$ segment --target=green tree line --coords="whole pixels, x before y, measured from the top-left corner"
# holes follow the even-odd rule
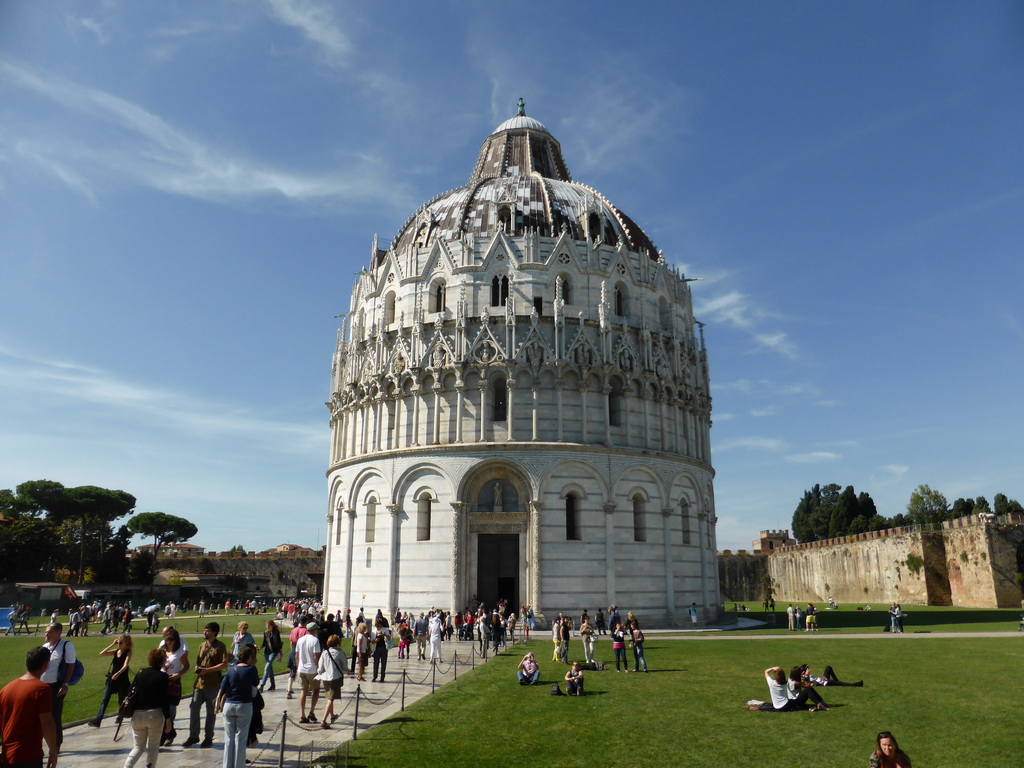
[[[1013,512],[1024,512],[1021,504],[1001,493],[995,495],[991,507],[985,497],[959,498],[950,505],[944,495],[926,485],[920,485],[912,493],[905,512],[891,517],[881,516],[871,496],[866,492],[856,493],[852,485],[844,487],[834,484],[816,485],[804,493],[794,512],[792,523],[793,536],[802,543],[910,525],[932,526],[967,515],[989,513],[1002,515]]]
[[[142,513],[115,527],[115,523],[132,512],[137,502],[136,497],[124,491],[91,486],[67,487],[56,481],[39,480],[21,483],[14,490],[0,489],[0,581],[60,581],[77,583],[143,581],[152,577],[151,568],[155,558],[137,558],[137,567],[130,573],[126,556],[132,536],[137,533],[152,538],[157,550],[163,544],[187,539],[196,534],[197,528],[185,519],[161,513]]]

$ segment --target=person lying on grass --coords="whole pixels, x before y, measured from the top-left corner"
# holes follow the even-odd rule
[[[776,712],[803,711],[809,709],[813,711],[827,710],[828,707],[821,698],[813,689],[813,687],[787,683],[786,674],[782,667],[775,666],[765,670],[765,678],[768,685],[772,707]],[[800,674],[800,668],[793,668],[799,680]],[[814,702],[813,707],[807,703],[808,699]]]
[[[815,686],[836,686],[863,687],[863,680],[853,683],[841,682],[835,674],[833,669],[830,665],[826,665],[821,676],[815,676],[811,674],[808,665],[805,664],[800,667],[803,680]]]

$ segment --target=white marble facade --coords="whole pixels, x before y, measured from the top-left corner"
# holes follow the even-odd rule
[[[330,398],[329,529],[325,589],[328,608],[462,609],[475,594],[492,605],[500,596],[515,604],[530,603],[540,615],[617,605],[644,615],[649,623],[670,625],[684,620],[691,601],[712,617],[719,603],[709,430],[711,406],[706,349],[693,313],[688,281],[663,258],[633,221],[594,190],[571,181],[558,143],[541,123],[520,113],[487,136],[468,186],[435,197],[405,223],[388,249],[372,248],[371,261],[354,287],[351,308],[334,354]]]

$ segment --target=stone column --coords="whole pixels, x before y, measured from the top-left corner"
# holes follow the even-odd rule
[[[557,429],[557,439],[560,443],[564,440],[563,431],[563,420],[564,408],[563,397],[564,383],[560,378],[555,384],[556,393]]]
[[[413,407],[413,435],[412,446],[420,446],[420,430],[421,402],[424,394],[422,386],[418,385],[412,389],[412,393],[414,398]]]
[[[484,442],[486,437],[487,405],[487,382],[482,378],[478,385],[480,393],[478,420],[479,425],[478,436],[478,442]]]
[[[335,550],[334,541],[335,532],[334,530],[335,516],[333,511],[329,510],[326,516],[327,530],[327,538],[325,554],[323,590],[322,599],[325,609],[327,608],[329,598],[330,586],[331,568],[333,556]]]
[[[515,440],[514,429],[514,417],[515,413],[513,403],[513,398],[515,381],[511,376],[506,379],[507,385],[507,394],[506,398],[507,408],[506,416],[507,420],[507,440],[510,442]]]
[[[531,416],[532,428],[532,440],[536,442],[539,438],[538,409],[538,405],[539,389],[535,380],[531,387],[532,399],[532,412]]]
[[[357,434],[359,426],[359,419],[355,406],[349,406],[348,411],[348,416],[350,425],[349,429],[351,445],[348,456],[355,456],[357,451]]]
[[[354,539],[356,512],[355,508],[349,508],[344,510],[347,520],[347,541],[345,563],[345,575],[343,593],[343,609],[351,608],[351,598],[352,576],[354,552]]]
[[[578,388],[580,396],[581,416],[581,442],[585,444],[589,443],[588,436],[587,398],[587,394],[590,386],[585,383],[581,383]]]
[[[440,383],[435,383],[433,388],[434,396],[434,416],[432,432],[432,444],[436,445],[440,443],[441,420],[441,407],[443,387]]]
[[[609,397],[613,390],[609,385],[602,388],[601,392],[603,396],[604,406],[605,440],[605,444],[610,447],[612,445],[610,417],[611,413]]]
[[[543,596],[541,584],[542,575],[541,554],[541,530],[540,519],[542,503],[532,499],[529,503],[529,527],[528,531],[529,543],[529,560],[528,565],[529,583],[527,590],[527,604],[533,606],[535,615],[543,612]]]
[[[641,396],[643,423],[643,434],[644,438],[641,447],[643,449],[650,449],[649,409],[648,405],[650,400],[650,395],[645,389]]]
[[[391,448],[398,449],[402,447],[402,428],[403,424],[402,417],[402,412],[404,408],[404,394],[399,388],[394,397],[394,423],[393,438]]]
[[[452,502],[453,515],[452,524],[452,562],[450,596],[452,611],[459,610],[465,604],[464,593],[466,546],[464,539],[465,533],[465,518],[469,505],[463,502]]]
[[[624,414],[624,436],[623,447],[630,448],[632,441],[632,423],[633,419],[632,412],[632,387],[626,386],[622,393],[622,407]]]
[[[456,443],[463,443],[463,427],[464,399],[465,385],[459,382],[456,386],[457,399],[456,408]]]
[[[616,604],[615,554],[614,527],[614,513],[617,506],[613,503],[606,503],[602,506],[605,513],[605,533],[606,537],[605,546],[606,599],[607,606]]]
[[[708,513],[705,511],[700,511],[697,516],[698,518],[698,530],[700,565],[700,573],[702,604],[706,616],[711,614],[706,613],[710,608],[708,599],[707,580],[707,554],[706,547],[705,528],[708,518]]]
[[[659,426],[660,451],[669,451],[669,437],[668,426],[669,422],[667,416],[666,407],[667,399],[665,395],[661,394],[657,400],[657,410]]]
[[[666,507],[661,510],[663,521],[663,536],[664,558],[667,617],[669,623],[674,625],[676,607],[675,603],[674,580],[671,534],[671,525],[672,507]]]
[[[398,568],[400,553],[400,525],[402,509],[400,505],[393,504],[386,506],[391,516],[391,532],[389,546],[389,557],[386,602],[386,615],[393,615],[397,606],[398,578]]]
[[[376,399],[376,412],[375,435],[376,450],[383,450],[385,446],[387,406],[385,396],[379,393]]]

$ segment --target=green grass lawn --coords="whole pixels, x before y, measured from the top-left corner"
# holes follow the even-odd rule
[[[551,697],[549,684],[563,675],[566,667],[550,662],[550,642],[531,643],[541,663],[543,685],[521,688],[513,675],[523,651],[521,647],[464,676],[363,735],[348,747],[351,765],[478,765],[481,761],[508,760],[563,767],[617,764],[633,766],[865,766],[878,730],[892,730],[917,766],[964,766],[1009,767],[1024,764],[1024,735],[1018,718],[1024,690],[1024,638],[926,638],[832,639],[818,634],[799,643],[786,639],[647,639],[648,674],[588,673],[584,698]],[[830,663],[843,680],[865,679],[865,688],[819,688],[832,711],[816,713],[763,713],[744,710],[746,700],[768,698],[762,670],[776,663],[787,667],[806,662],[819,671]],[[613,654],[606,638],[598,644],[597,658],[608,661]],[[579,657],[582,647],[574,640],[570,656]]]
[[[1018,631],[1022,609],[1001,609],[928,606],[903,606],[904,616],[903,624],[906,633],[943,632]],[[829,610],[818,604],[819,633],[837,633],[882,632],[884,627],[889,626],[888,604],[874,604],[860,604],[860,608],[869,605],[871,610],[857,610],[858,605],[842,605],[836,610]],[[787,618],[786,613],[787,602],[776,603],[775,628],[756,629],[759,632],[786,633]],[[739,606],[746,606],[751,610],[734,614],[743,618],[760,620],[771,619],[764,612],[760,602],[740,602]],[[732,615],[734,602],[727,602],[727,612]],[[806,601],[800,607],[806,608]]]
[[[105,675],[110,665],[110,657],[100,657],[99,653],[114,639],[114,635],[100,636],[98,630],[87,637],[69,638],[86,670],[81,682],[70,689],[65,701],[64,722],[68,723],[93,717],[98,709],[105,683]],[[45,641],[41,635],[29,636],[20,635],[11,637],[0,637],[0,686],[24,673],[25,652]],[[133,674],[144,667],[148,652],[159,644],[161,637],[133,632],[133,656],[131,667]],[[240,617],[229,617],[227,625],[223,619],[206,617],[201,621],[203,625],[214,619],[221,624],[222,632],[219,638],[230,649],[232,636]],[[195,654],[203,639],[198,636],[186,636],[191,664],[195,666]],[[194,617],[187,617],[181,621],[175,619],[174,626],[184,633],[194,632],[193,625],[199,621]],[[263,617],[250,617],[250,630],[259,642],[264,624]],[[188,697],[191,693],[195,677],[190,671],[183,678],[183,696]],[[116,714],[116,696],[107,707],[107,715]],[[287,632],[283,632],[285,659],[290,649]],[[274,668],[280,673],[285,671],[284,661],[279,659]],[[262,675],[263,661],[261,653],[258,659],[258,669]]]

